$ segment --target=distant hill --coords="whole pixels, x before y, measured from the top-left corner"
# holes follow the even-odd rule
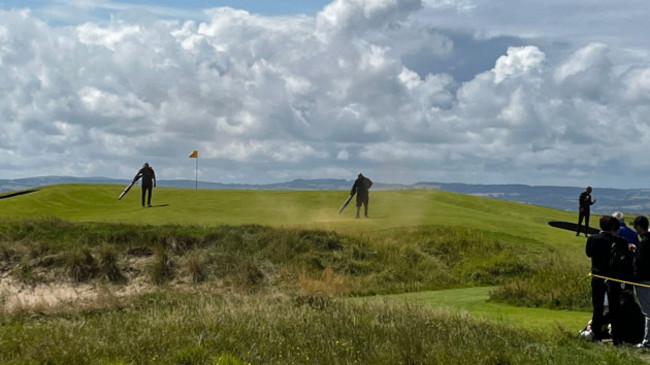
[[[502,185],[482,185],[451,183],[433,183],[425,182],[414,184],[412,188],[435,189],[465,194],[518,202],[554,208],[567,211],[577,211],[579,194],[584,191],[584,187],[534,186],[516,184]],[[650,214],[650,189],[619,189],[594,187],[592,198],[597,200],[596,204],[592,206],[592,213],[601,214],[609,214],[618,210],[629,214]]]
[[[375,182],[372,189],[381,190],[430,189],[446,191],[548,207],[568,211],[577,210],[577,200],[584,187],[538,186],[515,184],[491,185],[455,183],[420,182],[413,184],[391,184]],[[598,214],[608,214],[618,210],[631,214],[650,214],[650,189],[619,189],[594,187],[592,197],[598,201],[592,208],[592,212]],[[353,184],[353,180],[335,179],[297,179],[287,182],[268,184],[228,184],[198,181],[198,189],[229,190],[349,190]],[[0,180],[0,193],[14,191],[26,190],[48,185],[73,183],[90,184],[112,184],[127,185],[130,180],[99,177],[43,176],[8,180]],[[162,186],[185,188],[194,188],[197,183],[193,180],[159,180],[157,185]]]

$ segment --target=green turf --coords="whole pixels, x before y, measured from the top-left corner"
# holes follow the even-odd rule
[[[471,288],[431,291],[424,292],[361,298],[355,300],[371,302],[380,301],[389,303],[394,302],[406,302],[426,306],[445,308],[451,308],[455,310],[467,311],[476,317],[484,318],[531,330],[548,330],[558,328],[577,331],[583,328],[591,317],[591,312],[561,311],[538,308],[531,308],[517,307],[487,302],[490,292],[496,287],[476,287]]]
[[[258,224],[293,227],[314,227],[339,231],[371,232],[400,227],[424,225],[463,226],[555,243],[560,247],[578,241],[565,231],[554,229],[546,225],[549,220],[575,220],[575,214],[542,207],[431,190],[372,191],[370,197],[370,219],[354,220],[354,202],[341,215],[336,212],[347,196],[347,191],[306,191],[200,190],[159,187],[154,189],[153,208],[144,209],[140,207],[140,189],[137,185],[120,201],[116,200],[124,186],[69,184],[43,187],[32,193],[0,200],[0,216],[28,218],[53,216],[72,221],[120,222],[150,224],[195,224],[208,225],[231,224]]]

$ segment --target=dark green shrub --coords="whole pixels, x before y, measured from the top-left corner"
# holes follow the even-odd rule
[[[118,266],[119,257],[117,252],[115,248],[111,246],[105,244],[100,247],[99,256],[99,272],[103,279],[116,283],[121,283],[126,281],[125,277],[122,273]]]
[[[169,282],[173,278],[174,272],[174,266],[173,262],[166,252],[163,247],[159,246],[155,249],[155,252],[151,262],[148,266],[147,269],[148,274],[151,281],[156,284],[159,285]]]
[[[79,249],[74,249],[68,252],[65,258],[66,271],[72,279],[78,282],[83,282],[91,279],[97,277],[99,270],[97,260],[92,255],[88,247],[83,247]]]
[[[185,267],[190,277],[191,282],[196,283],[202,282],[206,279],[205,270],[204,266],[205,266],[204,262],[199,254],[194,253],[189,255],[185,263]]]
[[[245,275],[247,280],[246,283],[248,284],[255,285],[260,284],[266,280],[266,275],[262,270],[257,263],[248,261],[245,266]]]

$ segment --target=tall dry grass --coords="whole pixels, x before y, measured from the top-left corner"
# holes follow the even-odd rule
[[[36,322],[24,316],[4,317],[0,318],[0,341],[3,345],[0,357],[2,363],[114,363],[213,364],[222,362],[261,364],[547,364],[607,363],[612,364],[642,364],[633,349],[618,349],[585,342],[573,334],[560,332],[549,335],[529,332],[504,325],[474,318],[463,312],[429,309],[418,306],[391,304],[361,304],[339,299],[308,296],[249,295],[245,296],[217,295],[197,290],[186,294],[160,292],[126,300],[118,310],[68,312],[40,316]]]

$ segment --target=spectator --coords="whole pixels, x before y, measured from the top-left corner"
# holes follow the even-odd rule
[[[593,340],[601,341],[605,336],[602,330],[603,326],[606,322],[604,315],[604,304],[605,294],[607,294],[609,305],[609,313],[612,330],[611,334],[614,345],[621,345],[619,322],[620,293],[621,289],[620,283],[609,281],[601,277],[609,277],[613,274],[617,276],[625,275],[619,268],[614,274],[611,267],[612,252],[625,252],[628,248],[628,243],[617,235],[620,224],[616,218],[606,215],[601,218],[599,223],[601,232],[588,238],[585,249],[586,255],[591,258],[591,271],[594,275],[591,280],[593,313],[592,314],[592,322]]]
[[[645,318],[645,328],[643,340],[637,347],[644,348],[650,348],[650,288],[646,287],[650,285],[650,234],[648,231],[649,222],[645,216],[637,216],[631,224],[634,228],[636,232],[640,235],[641,239],[638,244],[635,265],[635,273],[636,281],[645,286],[635,286],[635,292],[643,314]]]
[[[624,214],[618,210],[611,215],[618,220],[620,224],[620,227],[618,231],[618,236],[622,237],[628,241],[628,242],[636,245],[639,242],[636,231],[626,226],[624,219]]]

